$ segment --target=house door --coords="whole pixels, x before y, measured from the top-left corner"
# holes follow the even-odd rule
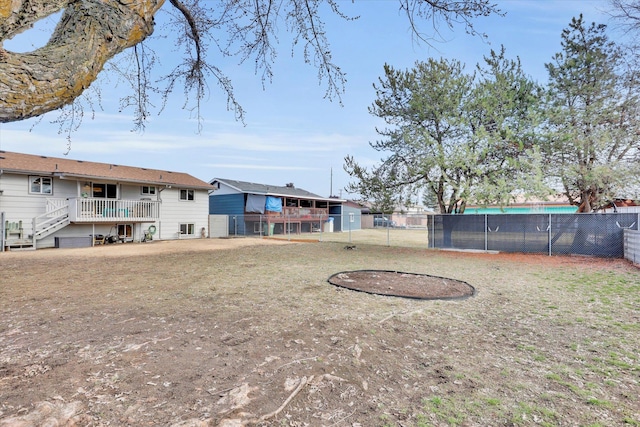
[[[118,230],[118,239],[123,242],[133,241],[133,224],[120,224],[117,226]]]

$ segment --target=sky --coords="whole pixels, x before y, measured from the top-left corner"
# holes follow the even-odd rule
[[[233,112],[226,110],[226,97],[212,82],[210,95],[201,103],[202,129],[183,105],[182,92],[178,90],[162,113],[155,112],[143,132],[134,131],[132,111],[119,111],[119,96],[128,94],[122,85],[114,86],[112,80],[100,79],[102,109],[86,112],[81,127],[71,134],[70,143],[55,121],[60,113],[49,113],[38,119],[0,124],[0,150],[184,172],[208,182],[215,178],[239,180],[272,185],[284,185],[288,183],[324,197],[357,198],[344,190],[351,179],[343,168],[345,156],[352,155],[360,165],[372,167],[385,155],[370,147],[379,138],[375,130],[384,124],[367,111],[375,99],[374,85],[382,75],[385,62],[399,70],[409,69],[418,61],[441,57],[460,60],[470,72],[490,51],[504,45],[508,59],[519,57],[524,71],[540,84],[547,81],[545,66],[560,49],[561,31],[582,12],[586,22],[610,24],[606,0],[497,0],[497,5],[507,15],[478,18],[473,22],[477,30],[488,35],[486,40],[466,33],[463,25],[438,29],[443,40],[417,44],[412,38],[408,22],[399,12],[397,0],[359,0],[354,3],[345,0],[340,3],[345,14],[360,18],[349,23],[326,14],[326,30],[334,61],[346,73],[347,83],[341,102],[324,99],[326,86],[318,81],[317,70],[303,60],[302,52],[292,48],[286,36],[281,36],[272,81],[263,84],[252,63],[238,64],[238,59],[215,59],[234,85],[236,97],[246,112],[244,123],[237,121]],[[6,50],[25,51],[43,44],[56,21],[48,17],[40,24],[3,45]],[[148,42],[167,63],[177,54],[169,39],[153,39]],[[425,23],[422,30],[433,33],[431,23]],[[167,1],[163,9],[173,7]]]

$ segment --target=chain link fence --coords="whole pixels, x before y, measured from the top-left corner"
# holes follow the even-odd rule
[[[430,247],[439,248],[471,249],[492,251],[534,253],[545,253],[549,255],[584,255],[602,257],[622,258],[624,254],[624,229],[638,230],[640,215],[636,213],[597,213],[595,214],[537,214],[499,215],[436,215],[432,218]]]
[[[341,242],[352,245],[363,244],[374,244],[390,246],[548,254],[553,255],[582,255],[617,258],[624,258],[624,230],[640,230],[640,213],[597,213],[593,214],[507,214],[461,215],[341,215],[337,214],[297,216],[241,215],[229,215],[229,235],[236,237],[268,237],[292,240],[307,240]]]
[[[245,214],[243,215],[228,215],[229,229],[229,235],[233,237],[267,237],[292,238],[296,236],[305,237],[312,235],[316,238],[323,232],[334,232],[333,225],[336,217],[331,217],[325,214],[321,215],[275,215]]]

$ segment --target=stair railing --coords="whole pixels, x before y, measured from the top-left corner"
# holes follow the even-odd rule
[[[61,223],[68,218],[69,214],[69,205],[65,205],[56,208],[45,213],[37,216],[33,218],[33,234],[34,244],[37,237],[39,237],[46,231],[57,224]]]

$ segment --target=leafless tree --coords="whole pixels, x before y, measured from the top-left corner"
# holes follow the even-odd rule
[[[326,98],[340,100],[346,82],[344,73],[333,61],[328,37],[325,31],[325,14],[334,13],[347,21],[355,19],[342,13],[339,0],[170,0],[0,0],[0,41],[5,41],[33,25],[38,20],[61,12],[61,17],[51,37],[45,46],[28,53],[18,53],[0,49],[0,123],[24,120],[72,105],[96,79],[110,59],[127,49],[131,49],[127,73],[132,91],[122,99],[122,107],[134,107],[136,126],[143,126],[147,118],[151,91],[159,91],[164,101],[176,88],[185,90],[185,108],[192,109],[200,119],[200,103],[207,94],[208,84],[217,83],[227,96],[227,106],[241,120],[244,113],[235,96],[231,80],[216,63],[216,55],[237,57],[242,61],[255,61],[255,72],[265,83],[271,79],[277,50],[279,29],[283,23],[295,46],[302,46],[304,61],[316,67],[319,81],[326,87]],[[476,17],[502,13],[490,0],[399,0],[399,10],[405,13],[416,38],[427,42],[437,35],[442,24],[450,28],[461,23],[470,34],[477,34],[472,24]],[[171,34],[176,45],[184,49],[183,60],[155,86],[149,78],[148,72],[154,62],[153,53],[145,49],[144,40],[154,32],[154,16],[163,8],[170,16]],[[425,23],[435,31],[430,37],[420,29]]]

